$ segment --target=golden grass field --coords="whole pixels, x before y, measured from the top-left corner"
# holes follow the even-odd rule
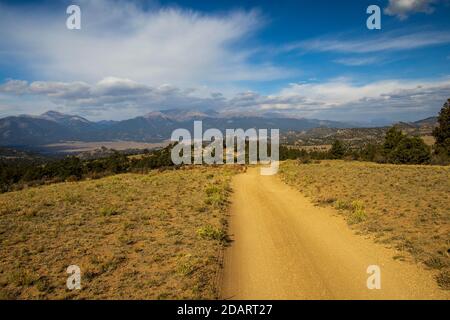
[[[219,168],[206,167],[162,172],[154,171],[149,174],[123,174],[95,180],[62,183],[27,189],[0,195],[0,299],[197,299],[216,298],[218,288],[216,278],[220,269],[220,258],[226,232],[227,198],[230,191],[229,182],[236,169],[225,166]],[[67,274],[66,270],[69,265],[78,265],[81,269],[81,290],[69,291],[66,287]]]
[[[346,217],[347,221],[361,233],[373,235],[376,241],[396,248],[405,253],[393,258],[403,260],[413,260],[424,265],[424,267],[435,270],[437,283],[444,289],[450,289],[450,167],[436,166],[415,166],[381,164],[346,161],[331,160],[305,164],[295,161],[284,162],[281,166],[280,172],[284,181],[295,187],[318,204],[334,206]]]

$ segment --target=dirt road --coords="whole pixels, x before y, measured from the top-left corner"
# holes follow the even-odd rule
[[[360,235],[356,235],[333,209],[317,207],[298,192],[280,181],[277,176],[260,176],[257,168],[250,168],[247,173],[236,176],[233,182],[233,199],[230,232],[233,243],[225,252],[223,282],[221,296],[226,299],[450,299],[450,293],[438,288],[431,273],[412,263],[396,261],[391,258],[397,253],[392,249],[388,249]],[[381,273],[381,289],[368,290],[367,285],[368,274],[366,269],[371,265],[379,265]]]

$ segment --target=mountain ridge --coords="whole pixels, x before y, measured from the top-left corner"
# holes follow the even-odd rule
[[[327,120],[287,117],[280,114],[230,113],[219,113],[212,110],[204,111],[172,109],[168,110],[154,111],[144,115],[124,120],[116,121],[109,120],[91,121],[81,116],[66,114],[56,111],[50,110],[38,116],[28,115],[11,116],[0,119],[0,146],[41,145],[66,141],[112,141],[121,140],[126,141],[157,142],[169,139],[173,131],[178,128],[193,129],[193,120],[203,120],[203,129],[216,128],[223,131],[232,128],[280,129],[281,132],[298,131],[305,131],[316,128],[354,128],[359,126],[351,123]],[[408,122],[409,125],[419,126],[423,120],[428,124],[434,121],[432,117],[414,122]]]

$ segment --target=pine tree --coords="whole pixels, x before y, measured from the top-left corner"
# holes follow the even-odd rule
[[[401,130],[400,130],[395,127],[391,127],[387,132],[385,137],[385,141],[383,145],[383,152],[384,156],[388,157],[391,152],[397,147],[400,142],[404,137],[404,135]]]
[[[449,98],[443,106],[439,114],[438,119],[438,127],[434,128],[433,135],[436,139],[436,143],[435,147],[436,153],[442,153],[446,154],[450,157],[450,100]]]
[[[330,152],[331,157],[334,159],[341,159],[344,155],[346,150],[344,145],[341,141],[337,140],[335,140],[332,145]]]
[[[395,127],[391,127],[387,132],[383,146],[383,155],[386,162],[400,164],[420,164],[429,162],[430,158],[430,149],[423,141],[420,137],[411,137],[407,136],[400,130]]]

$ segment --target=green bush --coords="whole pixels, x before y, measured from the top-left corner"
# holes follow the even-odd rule
[[[351,211],[350,222],[353,223],[359,223],[365,220],[366,218],[366,213],[364,209],[364,205],[362,201],[356,200],[351,203],[352,213]]]
[[[421,164],[428,163],[431,158],[431,149],[425,144],[421,138],[417,137],[411,137],[404,135],[401,131],[394,127],[388,130],[383,147],[383,152],[386,162],[397,164]]]
[[[207,188],[205,192],[206,192],[207,197],[205,201],[206,205],[211,205],[216,208],[220,208],[224,205],[226,204],[226,198],[227,200],[226,193],[226,189],[223,188],[215,185],[212,185]]]
[[[329,152],[332,159],[342,159],[346,152],[346,149],[344,145],[341,141],[337,140],[336,139],[333,143],[331,148]]]
[[[343,200],[339,199],[335,201],[334,206],[337,210],[346,210],[350,209],[351,205],[347,202]]]
[[[417,137],[404,137],[399,143],[395,149],[390,153],[388,157],[388,161],[393,163],[400,164],[421,164],[430,162],[431,153],[431,149],[425,144],[421,138]]]
[[[361,148],[361,149],[359,153],[359,159],[364,161],[379,162],[383,162],[382,159],[382,148],[380,145],[374,144],[368,144]]]
[[[389,129],[386,134],[385,139],[383,146],[383,152],[386,157],[388,157],[393,150],[397,147],[400,142],[404,137],[404,134],[398,129],[394,126]]]
[[[181,275],[182,276],[187,276],[191,274],[195,271],[196,267],[195,259],[193,258],[191,254],[186,254],[188,255],[183,256],[179,259],[177,263],[176,270],[177,274]]]
[[[225,241],[226,239],[226,234],[224,230],[216,228],[210,225],[209,225],[202,227],[197,230],[197,233],[201,238],[206,239],[221,241]]]

